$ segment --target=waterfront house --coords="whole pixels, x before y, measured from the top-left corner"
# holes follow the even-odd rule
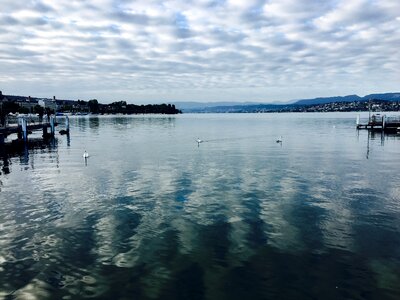
[[[38,102],[39,105],[46,109],[46,108],[50,108],[48,109],[55,111],[57,110],[57,104],[55,99],[54,98],[52,99],[42,98],[44,99],[39,99]]]

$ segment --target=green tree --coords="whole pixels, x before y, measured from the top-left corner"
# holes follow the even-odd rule
[[[0,115],[0,119],[1,125],[3,125],[5,124],[6,116],[10,113],[14,113],[19,112],[20,108],[20,107],[16,102],[12,102],[6,101],[4,102],[2,102]]]
[[[88,104],[89,108],[89,111],[92,113],[98,113],[99,111],[99,104],[97,100],[98,99],[91,99],[93,100],[89,100]]]

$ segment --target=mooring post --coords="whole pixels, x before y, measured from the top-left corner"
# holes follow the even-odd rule
[[[66,120],[65,123],[66,129],[65,129],[68,134],[69,132],[69,117],[67,116],[65,116]]]
[[[23,138],[25,143],[27,142],[27,120],[24,118],[22,118],[22,120],[21,125]]]
[[[382,131],[386,130],[385,129],[386,121],[386,115],[383,115],[382,118]]]
[[[360,123],[360,116],[358,113],[356,120],[356,125],[358,126]]]
[[[43,135],[41,136],[46,137],[47,137],[48,133],[47,132],[47,124],[45,123],[42,124],[43,131]]]
[[[371,100],[370,98],[368,103],[369,111],[369,118],[368,123],[371,123]]]
[[[18,117],[18,124],[17,137],[19,140],[22,139],[22,117]]]
[[[0,145],[4,145],[5,141],[5,138],[3,133],[0,133]]]
[[[55,118],[52,114],[52,116],[50,116],[50,122],[51,136],[54,136],[55,132]]]

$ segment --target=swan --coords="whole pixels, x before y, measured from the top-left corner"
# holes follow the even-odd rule
[[[280,136],[276,141],[276,143],[282,143],[282,136]]]
[[[84,153],[83,152],[83,157],[86,158],[90,157],[89,156],[89,155],[86,151],[86,149]]]

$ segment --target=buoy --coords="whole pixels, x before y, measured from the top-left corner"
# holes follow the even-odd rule
[[[276,143],[282,143],[282,136],[280,136],[276,141]]]

